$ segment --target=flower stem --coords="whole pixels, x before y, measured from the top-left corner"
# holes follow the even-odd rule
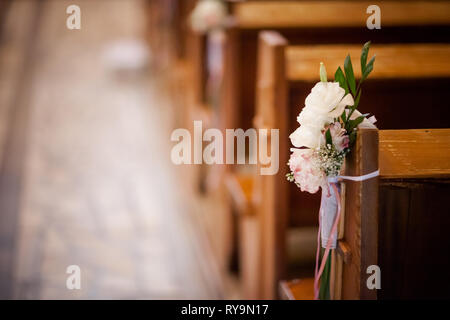
[[[320,284],[319,296],[319,300],[330,300],[330,283],[331,263],[331,254],[329,254],[321,277]],[[322,256],[323,258],[324,249],[322,249]]]
[[[324,66],[323,62],[320,62],[320,78],[321,82],[327,82],[327,75],[325,66]]]

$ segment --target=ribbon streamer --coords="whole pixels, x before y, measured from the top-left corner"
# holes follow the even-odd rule
[[[323,207],[323,201],[321,201],[321,206],[319,212],[319,229],[317,238],[318,246],[317,244],[316,261],[315,269],[314,292],[315,300],[318,300],[319,296],[319,281],[321,277],[327,260],[329,255],[333,240],[333,234],[336,232],[341,213],[340,193],[337,184],[339,180],[362,181],[368,180],[378,176],[379,174],[379,169],[373,172],[365,175],[359,176],[342,176],[332,177],[328,178],[328,186],[332,188],[334,192],[336,198],[337,208],[337,213],[335,217],[327,243],[325,252],[319,268],[320,247],[321,231],[322,223],[321,219]]]

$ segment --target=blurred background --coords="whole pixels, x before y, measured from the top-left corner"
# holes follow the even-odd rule
[[[173,90],[157,66],[151,67],[152,55],[148,45],[150,12],[148,0],[89,0],[75,1],[1,0],[0,81],[0,137],[1,141],[0,214],[0,296],[4,298],[35,299],[109,298],[134,299],[221,298],[224,294],[206,242],[202,240],[195,214],[199,210],[191,194],[188,170],[175,167],[170,160],[170,138],[174,115]],[[82,275],[82,290],[66,289],[66,268],[70,265],[79,265]],[[76,3],[81,9],[81,30],[68,30],[66,7]]]
[[[360,78],[359,53],[364,42],[372,39],[377,55],[373,80],[368,80],[361,102],[364,111],[376,115],[381,129],[410,129],[449,128],[448,90],[450,82],[450,3],[446,1],[377,1],[381,9],[381,29],[377,27],[376,10],[364,1],[85,0],[0,0],[0,299],[219,299],[262,298],[311,299],[317,236],[317,215],[321,197],[306,195],[285,180],[287,158],[289,154],[288,133],[298,126],[295,120],[312,86],[318,81],[318,62],[325,58],[331,82],[335,69],[351,51],[356,76]],[[443,273],[439,281],[428,281],[438,259],[443,267],[450,266],[450,244],[443,230],[450,226],[445,207],[426,207],[449,195],[448,180],[426,196],[420,204],[413,204],[411,191],[380,199],[378,254],[384,274],[381,298],[448,297],[449,274]],[[276,176],[261,178],[256,165],[174,165],[171,160],[171,132],[178,127],[192,130],[194,120],[201,120],[204,128],[280,128],[280,171]],[[69,290],[66,285],[69,265],[81,267],[81,290]],[[450,150],[447,144],[438,163],[448,171]],[[68,28],[76,22],[71,4],[80,8],[80,29]],[[361,274],[353,274],[342,283],[359,283]]]

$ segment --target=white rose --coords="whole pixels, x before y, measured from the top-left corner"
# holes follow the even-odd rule
[[[298,148],[305,147],[313,149],[319,148],[323,141],[322,136],[321,128],[307,125],[302,125],[294,131],[290,136],[291,142],[294,146]]]
[[[308,96],[305,100],[305,106],[296,120],[300,123],[300,127],[290,135],[291,143],[298,148],[304,147],[313,148],[319,148],[324,142],[322,131],[326,124],[332,123],[335,118],[340,116],[344,110],[346,106],[355,104],[353,98],[350,94],[345,95],[345,90],[339,86],[338,82],[318,82],[313,88]]]
[[[350,106],[354,104],[353,97],[349,94],[345,95],[345,90],[336,82],[318,82],[313,88],[311,92],[305,100],[305,108],[311,109],[311,111],[318,115],[322,115],[327,117],[331,120],[341,115],[346,106]]]
[[[301,112],[297,118],[298,123],[302,125],[307,125],[320,128],[321,129],[328,123],[332,121],[333,119],[327,116],[322,114],[318,114],[311,108],[304,107]]]

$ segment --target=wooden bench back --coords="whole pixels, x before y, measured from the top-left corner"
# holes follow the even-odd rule
[[[356,176],[369,173],[379,168],[381,177],[361,182],[345,181],[343,221],[339,231],[339,243],[337,251],[335,299],[387,299],[448,298],[450,295],[445,287],[450,281],[450,275],[438,270],[448,270],[450,266],[448,231],[450,227],[447,199],[450,192],[450,129],[394,130],[382,130],[359,128],[357,141],[354,149],[346,160],[346,175]],[[381,273],[381,290],[369,290],[366,284],[369,275],[366,268],[371,265],[379,265]],[[430,281],[430,276],[437,273],[440,275],[434,281]]]
[[[380,166],[381,178],[385,181],[393,181],[399,179],[405,180],[408,179],[450,179],[450,129],[434,129],[430,130],[426,129],[413,129],[411,130],[384,130],[380,131]]]
[[[289,225],[307,226],[317,224],[317,214],[320,202],[320,195],[301,193],[295,185],[283,181],[287,168],[282,165],[283,161],[289,154],[289,144],[281,144],[289,140],[288,136],[298,125],[295,119],[303,106],[303,102],[316,80],[312,79],[310,74],[314,72],[312,67],[304,66],[309,64],[317,66],[314,74],[318,74],[319,61],[325,61],[326,65],[335,66],[343,63],[346,54],[341,46],[322,46],[318,47],[304,46],[303,50],[311,50],[312,53],[299,53],[299,46],[291,50],[284,38],[276,32],[261,32],[258,60],[258,77],[257,86],[255,126],[259,128],[279,128],[280,150],[280,169],[278,175],[271,177],[260,177],[263,193],[260,199],[270,199],[281,194],[272,188],[268,189],[263,185],[272,179],[285,182],[281,188],[287,188],[288,192],[282,197],[288,204],[275,207],[266,205],[261,206],[263,220],[272,221],[269,225],[273,233],[273,239],[285,239],[285,228]],[[429,80],[433,83],[446,83],[444,77],[449,70],[447,61],[440,58],[450,48],[446,45],[412,46],[399,46],[394,49],[390,46],[374,46],[372,51],[379,53],[374,73],[363,89],[365,93],[364,103],[373,104],[370,109],[365,109],[365,104],[361,104],[362,111],[374,113],[379,119],[379,110],[387,110],[378,123],[383,124],[384,120],[395,119],[391,122],[401,128],[410,127],[427,117],[422,113],[415,114],[412,107],[417,99],[419,104],[421,92],[417,90],[410,93],[409,113],[397,114],[395,104],[379,104],[377,98],[381,90],[387,90],[391,96],[390,86],[405,79],[411,79],[422,89]],[[265,276],[268,281],[267,287],[271,290],[274,284],[269,279],[278,279],[283,274],[284,262],[282,257],[286,247],[280,240],[276,246],[268,244],[264,246],[266,251],[276,251],[281,258],[275,261],[267,259],[271,276]],[[399,64],[410,60],[421,61],[421,72],[400,67],[398,75],[394,74],[391,68],[392,55],[397,55]],[[440,110],[433,110],[433,117],[429,117],[437,127],[449,120],[434,115],[447,112],[448,106],[441,106]],[[379,83],[384,86],[378,91],[366,91],[366,87],[372,81],[390,81]],[[436,63],[442,65],[437,69],[435,64],[427,62],[426,53],[430,55],[437,53]],[[300,63],[290,60],[300,56],[304,57],[303,66],[299,67]],[[356,50],[360,51],[360,46],[353,48],[349,45],[351,56],[356,55]],[[435,82],[428,79],[436,70]],[[269,237],[261,241],[271,242]],[[275,192],[271,197],[269,191]],[[433,56],[428,58],[433,62]],[[417,80],[423,75],[423,80]],[[267,252],[267,258],[272,255]],[[305,69],[304,73],[298,72]],[[300,78],[303,73],[304,79]],[[353,58],[355,62],[359,59]]]
[[[374,45],[370,54],[377,54],[376,66],[369,82],[365,83],[364,95],[361,101],[361,112],[370,112],[378,118],[381,128],[408,128],[425,126],[437,128],[442,127],[450,127],[450,109],[443,103],[447,91],[445,87],[450,83],[450,61],[445,57],[450,56],[450,45],[438,44],[405,44],[401,45]],[[328,68],[331,78],[333,70],[343,63],[345,57],[349,52],[355,62],[359,61],[360,46],[348,45],[346,50],[342,45],[296,46],[287,46],[287,41],[279,39],[283,36],[273,32],[262,32],[260,40],[260,52],[256,102],[255,124],[280,129],[280,141],[288,141],[289,133],[294,131],[298,125],[296,119],[304,104],[304,100],[317,79],[319,62],[323,61]],[[319,203],[319,195],[302,194],[291,198],[291,207],[302,206],[305,214],[292,216],[294,224],[302,225],[315,224],[316,220],[314,214]],[[269,84],[267,78],[271,74],[281,74],[285,75],[285,79],[276,81],[283,90],[275,94],[274,90],[281,90]],[[288,110],[287,125],[282,128],[276,121],[279,110]],[[280,56],[275,60],[265,62],[262,57],[273,55],[274,51]],[[427,101],[432,105],[434,112],[424,112],[422,106]],[[288,193],[297,194],[296,186],[290,185]],[[280,154],[289,153],[289,145],[284,149],[280,149]],[[355,63],[356,76],[359,77],[359,69]],[[403,100],[407,102],[406,106],[399,103]],[[280,170],[279,176],[285,175],[284,171]],[[228,115],[233,116],[232,108]],[[412,93],[410,88],[416,88]],[[436,113],[442,115],[437,118]],[[228,98],[233,99],[232,94]]]
[[[377,117],[379,129],[437,128],[443,128],[450,127],[450,109],[442,102],[450,82],[450,62],[447,58],[450,54],[450,44],[400,44],[396,45],[373,45],[370,55],[377,55],[374,71],[369,80],[364,85],[360,111],[364,113],[372,113]],[[317,81],[317,66],[323,60],[331,78],[338,65],[342,67],[345,56],[350,53],[354,65],[356,78],[360,77],[359,58],[361,50],[360,46],[348,45],[346,46],[291,46],[286,49],[286,67],[290,85],[292,104],[298,104],[292,111],[291,117],[298,113],[303,106],[304,100],[312,84]],[[427,105],[427,110],[438,112],[442,116],[436,117],[434,112],[424,112],[423,105]],[[296,124],[294,121],[291,129],[295,129]]]
[[[257,37],[258,32],[265,29],[273,29],[279,32],[292,44],[314,44],[363,43],[370,39],[375,43],[446,42],[450,42],[450,25],[448,15],[450,11],[450,2],[435,1],[429,2],[384,2],[380,5],[383,13],[383,28],[374,32],[366,27],[366,10],[370,3],[366,1],[244,1],[230,3],[230,10],[235,18],[236,22],[234,26],[226,31],[224,50],[235,52],[225,55],[223,80],[225,86],[220,94],[224,100],[220,105],[224,109],[224,113],[235,114],[227,119],[226,126],[247,128],[251,126],[251,121],[254,109],[257,51],[258,42]]]
[[[380,173],[379,179],[372,179],[362,182],[345,181],[341,183],[342,217],[338,232],[338,247],[332,254],[332,264],[331,281],[334,285],[331,294],[331,299],[409,299],[428,298],[441,299],[449,298],[447,286],[450,281],[450,275],[444,271],[450,268],[448,232],[450,225],[447,200],[450,190],[450,129],[402,130],[379,130],[359,126],[356,146],[346,159],[346,175],[358,175],[371,172],[379,167]],[[312,278],[281,282],[282,293],[289,299],[311,299]],[[366,268],[373,265],[378,266],[381,278],[381,290],[368,289],[367,283],[374,271]]]
[[[423,129],[421,130],[381,130],[379,158],[380,170],[379,207],[379,263],[381,270],[381,289],[377,296],[382,299],[406,299],[431,298],[448,299],[450,295],[446,287],[450,282],[450,274],[445,271],[450,269],[450,242],[447,237],[450,229],[450,217],[448,213],[448,198],[450,194],[450,129]]]
[[[450,44],[412,44],[380,45],[374,44],[369,51],[371,56],[376,55],[376,67],[371,74],[371,78],[382,79],[417,78],[442,78],[449,77],[450,73],[450,64],[447,59],[450,53]],[[354,71],[356,78],[361,78],[361,73],[358,64],[361,51],[361,45],[318,45],[314,46],[289,46],[286,51],[287,67],[287,76],[290,81],[317,81],[317,65],[323,62],[329,71],[335,71],[339,66],[343,69],[343,60],[349,54],[356,65]]]
[[[447,89],[450,84],[450,61],[445,57],[450,56],[450,45],[444,44],[404,44],[400,45],[374,45],[371,50],[371,55],[376,54],[375,69],[369,81],[365,82],[359,110],[364,113],[372,113],[378,120],[377,125],[381,129],[434,128],[443,128],[450,127],[450,108],[444,103]],[[360,52],[360,46],[349,45],[347,50],[341,46],[328,45],[330,46],[287,46],[285,52],[288,95],[286,107],[289,111],[289,124],[288,132],[293,132],[298,126],[296,119],[298,114],[304,106],[304,100],[317,80],[317,67],[322,60],[329,69],[329,77],[333,77],[333,72],[340,64],[341,68],[346,55],[350,53],[355,66],[355,75],[359,77],[359,69],[358,64]],[[309,223],[314,222],[313,215],[319,204],[319,196],[306,194],[291,197],[291,207],[303,206],[305,215],[291,215],[290,221],[295,224]],[[294,195],[297,191],[295,186],[290,186],[290,193]],[[272,110],[280,109],[280,104],[274,104]],[[425,111],[423,105],[428,105]],[[269,111],[257,112],[263,114]]]
[[[259,29],[263,28],[296,27],[358,27],[365,26],[368,15],[365,10],[374,3],[369,1],[243,1],[232,4],[232,12],[241,28],[252,28]],[[385,1],[377,3],[381,11],[383,27],[392,26],[425,25],[450,25],[450,3],[445,1],[412,1],[408,2],[392,1]]]
[[[447,90],[450,84],[450,62],[447,58],[450,54],[450,44],[398,44],[394,45],[373,45],[370,51],[370,55],[377,55],[375,67],[369,81],[364,84],[360,112],[374,114],[378,120],[379,129],[437,128],[443,128],[450,127],[450,108],[444,103]],[[354,66],[355,76],[360,77],[359,59],[361,50],[361,45],[346,45],[330,46],[320,45],[318,46],[289,46],[286,50],[286,71],[290,86],[290,101],[291,118],[295,119],[303,106],[305,98],[311,87],[317,80],[317,66],[323,61],[331,79],[338,66],[343,67],[343,62],[347,54],[351,55]],[[297,123],[293,120],[291,130],[296,129]],[[428,112],[424,112],[423,105],[427,105]],[[441,114],[437,118],[435,112]]]

